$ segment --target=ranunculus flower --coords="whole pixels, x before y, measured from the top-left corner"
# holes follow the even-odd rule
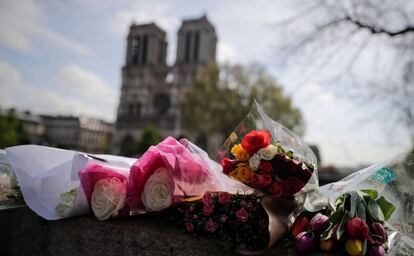
[[[218,199],[219,203],[223,204],[224,205],[230,202],[231,200],[231,195],[227,192],[219,192],[218,195]]]
[[[295,237],[295,249],[300,253],[310,253],[316,250],[317,246],[317,241],[313,235],[314,234],[312,234],[305,231],[300,233]]]
[[[212,192],[206,191],[208,192],[205,192],[202,198],[202,201],[204,205],[210,205],[214,204],[213,197],[211,193]]]
[[[185,223],[185,225],[187,232],[192,232],[194,229],[194,225],[191,223]]]
[[[272,177],[269,175],[253,174],[251,182],[253,187],[264,189],[268,187],[271,183],[272,181]]]
[[[237,160],[241,161],[245,161],[249,160],[250,156],[248,152],[245,150],[241,144],[237,144],[232,147],[231,152],[236,158]]]
[[[260,164],[261,160],[261,158],[256,154],[255,154],[249,159],[249,163],[250,167],[254,170],[257,170]]]
[[[227,215],[223,215],[220,217],[220,221],[223,223],[227,221],[228,217]]]
[[[264,130],[253,130],[246,134],[243,139],[242,138],[241,144],[246,151],[251,155],[255,154],[259,149],[267,147],[270,143],[271,136],[269,132]]]
[[[349,219],[346,224],[346,232],[350,238],[354,239],[365,240],[368,236],[369,229],[367,224],[361,219],[357,217],[356,217]]]
[[[238,161],[236,160],[232,160],[227,158],[223,158],[221,161],[221,165],[223,168],[223,172],[226,174],[228,174],[236,168]]]
[[[307,230],[309,226],[310,222],[308,217],[304,215],[299,215],[301,216],[297,217],[292,227],[292,234],[293,236],[297,236],[300,233]]]
[[[320,213],[317,213],[311,220],[310,225],[311,229],[316,232],[320,232],[324,231],[324,230],[327,226],[329,217]]]
[[[253,174],[253,170],[246,164],[242,164],[240,163],[236,169],[230,173],[230,176],[241,182],[245,183],[251,180],[252,174]]]
[[[95,184],[91,199],[91,207],[95,215],[98,220],[106,220],[110,218],[118,215],[119,210],[123,208],[126,197],[126,183],[122,181],[116,177],[112,177],[99,180],[96,184]]]
[[[330,251],[332,250],[334,246],[334,243],[332,239],[333,238],[326,240],[320,242],[320,248],[324,251]]]
[[[216,226],[214,222],[210,219],[205,223],[204,227],[206,231],[214,233],[212,232],[215,232],[216,228]]]
[[[261,159],[270,161],[271,160],[272,160],[277,153],[278,148],[275,145],[269,144],[267,147],[259,149],[257,152],[257,154]]]
[[[244,223],[247,222],[249,216],[247,211],[242,207],[241,209],[236,212],[236,216],[239,221]]]
[[[358,256],[362,255],[363,250],[362,245],[362,244],[361,240],[355,239],[348,239],[345,244],[345,248],[348,254],[352,256]]]
[[[380,245],[374,245],[370,247],[369,246],[367,252],[368,256],[385,256],[386,254],[385,249]]]
[[[266,161],[264,161],[262,160],[259,165],[258,169],[263,173],[267,174],[271,174],[273,169],[272,164],[270,162]]]
[[[165,209],[171,205],[172,201],[171,186],[172,188],[171,181],[167,174],[167,170],[164,168],[159,168],[150,176],[145,184],[144,189],[141,195],[141,199],[147,211],[159,211]]]
[[[379,244],[382,244],[386,242],[387,240],[387,235],[384,226],[380,223],[372,223],[371,226],[372,239],[373,239],[379,242]]]

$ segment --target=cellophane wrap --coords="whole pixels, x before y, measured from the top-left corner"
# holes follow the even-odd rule
[[[129,186],[128,201],[132,215],[163,210],[175,203],[180,202],[189,198],[201,196],[207,191],[227,191],[235,193],[249,193],[253,190],[241,184],[233,181],[221,173],[221,166],[210,159],[206,153],[201,149],[187,140],[178,141],[170,136],[156,146],[152,146],[132,165],[129,180]]]
[[[250,111],[233,132],[229,136],[225,141],[223,145],[218,152],[217,157],[218,162],[222,163],[223,159],[235,159],[234,155],[232,155],[231,150],[233,146],[241,143],[244,136],[252,131],[268,131],[271,136],[271,143],[276,144],[281,147],[287,152],[289,151],[293,154],[293,158],[296,163],[299,161],[305,163],[313,169],[313,171],[304,186],[295,196],[298,199],[304,197],[299,195],[306,194],[307,191],[311,191],[318,188],[319,185],[317,172],[316,168],[317,164],[316,156],[309,146],[296,134],[281,124],[271,119],[264,111],[261,105],[254,100]]]
[[[390,218],[385,223],[389,229],[388,234],[388,241],[389,251],[386,255],[414,255],[414,154],[407,153],[396,156],[377,164],[372,165],[359,171],[355,172],[339,181],[322,186],[319,190],[314,193],[309,194],[304,205],[305,209],[311,211],[316,211],[322,208],[328,203],[333,204],[338,196],[348,191],[366,189],[372,189],[378,191],[378,196],[382,196],[392,203],[396,207]]]
[[[90,212],[90,207],[80,181],[79,172],[89,166],[101,166],[107,169],[111,169],[114,165],[119,169],[129,170],[130,167],[135,159],[105,155],[91,155],[80,152],[35,145],[25,145],[12,147],[6,149],[7,157],[16,175],[24,199],[27,205],[36,213],[40,216],[48,220],[55,220],[84,214]]]

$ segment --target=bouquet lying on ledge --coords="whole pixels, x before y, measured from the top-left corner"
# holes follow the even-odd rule
[[[369,167],[335,183],[319,187],[314,153],[297,135],[267,116],[256,102],[250,112],[230,135],[217,154],[217,162],[209,158],[206,152],[185,139],[179,141],[169,137],[157,145],[151,147],[138,159],[107,155],[93,155],[67,150],[31,145],[13,147],[6,149],[7,157],[16,174],[25,201],[32,210],[47,220],[55,220],[89,213],[93,213],[98,220],[104,220],[154,212],[166,211],[174,215],[178,223],[189,233],[196,235],[205,235],[229,244],[241,254],[260,254],[289,234],[294,234],[296,241],[296,248],[299,253],[317,252],[317,247],[329,251],[346,252],[351,255],[380,255],[387,250],[390,255],[414,255],[413,214],[413,198],[412,182],[414,165],[413,158],[396,157],[387,162]],[[363,236],[353,236],[362,232]]]

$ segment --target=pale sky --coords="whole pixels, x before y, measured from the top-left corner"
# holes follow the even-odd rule
[[[218,61],[223,62],[247,64],[252,62],[261,63],[284,87],[286,92],[293,96],[294,102],[303,112],[306,123],[305,141],[319,146],[324,164],[333,164],[351,166],[379,161],[408,149],[408,133],[400,126],[383,125],[384,119],[377,119],[367,102],[365,106],[357,105],[349,99],[342,98],[321,86],[318,76],[302,81],[288,71],[279,63],[276,43],[284,39],[274,28],[274,23],[289,16],[293,11],[282,1],[229,1],[225,0],[207,1],[170,1],[80,0],[66,1],[0,0],[0,107],[15,107],[21,110],[29,109],[36,113],[89,115],[114,122],[121,81],[121,68],[124,62],[126,42],[126,34],[131,23],[155,22],[167,32],[168,42],[168,62],[172,64],[175,56],[176,34],[182,19],[198,17],[205,13],[216,28],[218,35]]]

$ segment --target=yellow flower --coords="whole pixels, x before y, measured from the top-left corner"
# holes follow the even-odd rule
[[[245,161],[249,160],[249,155],[244,149],[241,144],[237,144],[232,147],[231,152],[236,158],[237,160],[241,161]]]
[[[333,239],[329,239],[327,240],[321,241],[320,246],[321,249],[325,251],[329,251],[332,250],[334,244],[332,240]]]
[[[362,247],[362,242],[359,240],[348,239],[345,244],[345,248],[348,254],[352,256],[357,256],[362,255],[363,248]]]
[[[253,172],[253,170],[246,164],[239,164],[237,168],[233,171],[230,174],[230,176],[239,181],[245,183],[251,179]]]

